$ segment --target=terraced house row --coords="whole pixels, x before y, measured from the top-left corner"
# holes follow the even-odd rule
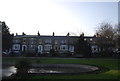
[[[51,49],[53,49],[58,52],[61,53],[66,53],[71,52],[69,53],[74,54],[75,46],[76,38],[78,38],[78,36],[68,36],[70,35],[62,36],[54,36],[54,32],[53,35],[49,36],[45,35],[18,35],[14,36],[13,40],[13,44],[12,49],[14,52],[29,52],[36,53],[36,52],[40,54],[47,53],[49,53]],[[95,37],[85,37],[84,40],[88,41],[91,45],[92,52],[95,53],[93,52],[98,52],[99,50],[100,49],[96,46],[98,45],[93,44],[95,43],[94,38]]]

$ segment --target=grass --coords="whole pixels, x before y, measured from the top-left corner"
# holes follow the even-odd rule
[[[33,63],[37,62],[41,62],[47,64],[85,64],[99,66],[107,68],[109,68],[109,71],[105,72],[102,72],[98,74],[85,74],[69,75],[35,75],[29,76],[26,78],[33,79],[118,79],[119,76],[120,78],[120,69],[118,67],[118,63],[120,60],[116,59],[93,59],[95,58],[91,59],[72,59],[58,58],[60,59],[52,58],[46,58],[42,59],[30,58],[32,59],[28,59]],[[10,59],[3,59],[3,62],[15,62],[19,60],[21,59],[19,58],[20,59],[16,58],[13,58],[15,59],[8,58]]]

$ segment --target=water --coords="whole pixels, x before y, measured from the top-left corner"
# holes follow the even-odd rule
[[[62,73],[62,71],[60,71],[53,69],[55,70],[51,69],[47,69],[41,68],[42,69],[37,68],[33,68],[29,70],[28,73]]]
[[[0,70],[2,74],[2,77],[7,77],[11,76],[11,75],[16,73],[17,68],[14,67],[16,66],[5,66],[1,68],[3,69],[1,70]]]
[[[61,64],[63,65],[59,64],[46,64],[48,65],[44,64],[40,64],[42,65],[39,65],[39,67],[35,67],[28,70],[28,73],[40,73],[44,74],[43,73],[47,74],[47,73],[52,74],[56,73],[54,74],[67,73],[82,73],[89,72],[93,71],[98,70],[98,67],[91,66],[87,65],[79,65],[75,64],[77,65],[71,64],[66,65],[68,64]],[[1,71],[0,69],[1,72],[2,70],[2,77],[8,77],[12,75],[12,74],[16,74],[17,70],[18,69],[14,67],[16,66],[3,66]]]
[[[27,72],[30,73],[52,73],[50,74],[58,73],[56,74],[65,73],[81,73],[89,71],[90,70],[88,70],[84,68],[73,68],[59,67],[55,67],[49,68],[51,67],[46,67],[44,68],[32,68]]]

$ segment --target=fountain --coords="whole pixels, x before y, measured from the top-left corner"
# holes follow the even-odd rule
[[[96,71],[100,70],[99,69],[98,67],[94,66],[87,65],[75,64],[41,64],[35,63],[37,64],[32,64],[32,67],[28,70],[28,74],[47,74],[45,75],[50,74],[75,74],[90,73]],[[8,77],[12,75],[12,74],[16,74],[17,67],[16,69],[15,66],[3,66],[2,73],[2,77]]]

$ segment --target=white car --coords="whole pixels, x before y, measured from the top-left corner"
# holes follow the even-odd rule
[[[2,54],[7,54],[5,55],[9,54],[6,52],[2,52]]]
[[[120,54],[120,51],[117,51],[117,54]]]

